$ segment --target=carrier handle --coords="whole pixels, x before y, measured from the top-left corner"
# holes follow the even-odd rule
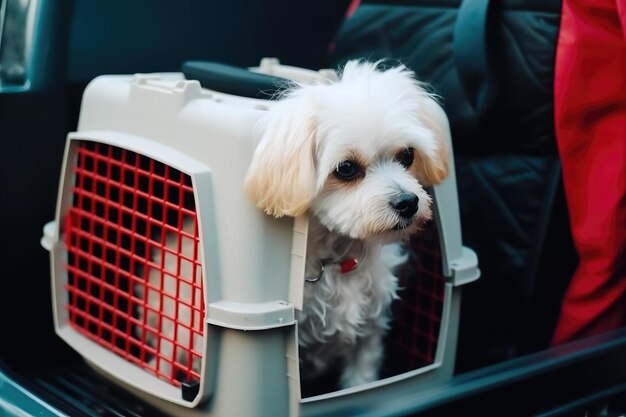
[[[277,98],[277,93],[291,82],[284,78],[264,74],[251,71],[246,68],[210,61],[188,61],[183,64],[182,71],[186,79],[198,80],[203,88],[228,94],[251,98],[271,100]]]

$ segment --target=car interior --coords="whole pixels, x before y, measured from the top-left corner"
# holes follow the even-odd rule
[[[577,265],[554,136],[552,84],[560,11],[560,1],[503,1],[496,10],[498,21],[484,14],[484,31],[461,19],[458,0],[269,1],[259,2],[236,0],[225,2],[191,0],[177,3],[151,0],[93,2],[85,0],[0,0],[0,135],[3,145],[0,181],[0,225],[4,236],[0,298],[0,370],[6,389],[0,381],[0,397],[30,413],[57,412],[74,416],[167,415],[129,392],[103,379],[55,334],[52,311],[49,253],[41,247],[42,227],[54,217],[66,136],[77,129],[84,89],[95,77],[107,74],[179,73],[191,62],[216,62],[242,69],[258,65],[263,57],[277,57],[283,64],[312,69],[339,68],[350,58],[393,59],[406,64],[440,97],[451,125],[463,244],[476,252],[481,278],[462,287],[454,376],[420,393],[391,395],[368,415],[411,415],[610,416],[626,409],[626,329],[554,347],[550,346],[563,295]],[[488,75],[476,84],[475,72],[481,64]]]

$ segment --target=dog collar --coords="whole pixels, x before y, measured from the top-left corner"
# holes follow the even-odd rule
[[[328,261],[326,262],[320,261],[320,270],[318,274],[312,277],[305,277],[305,281],[313,283],[318,281],[322,276],[325,270],[325,265],[335,263],[339,265],[340,271],[343,275],[353,271],[357,268],[359,263],[358,259],[354,258],[347,258],[341,261]]]
[[[354,270],[358,267],[358,260],[355,258],[347,258],[339,263],[340,269],[343,274],[349,273],[350,272]]]
[[[325,259],[319,260],[319,272],[317,275],[310,277],[305,277],[305,282],[317,282],[323,275],[326,265],[337,264],[341,273],[343,274],[347,274],[355,270],[359,264],[359,259],[364,259],[366,249],[362,242],[352,240],[342,253],[344,254],[337,259]],[[358,252],[357,257],[349,256],[345,256],[355,248],[356,248]]]

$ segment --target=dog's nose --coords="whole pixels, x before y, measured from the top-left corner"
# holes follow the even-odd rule
[[[394,198],[390,203],[392,207],[401,217],[406,218],[410,218],[417,212],[418,208],[419,200],[418,196],[412,193],[402,193]]]

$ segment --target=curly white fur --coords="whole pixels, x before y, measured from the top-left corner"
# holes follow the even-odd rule
[[[372,242],[356,252],[362,255],[356,270],[343,275],[338,264],[327,264],[320,280],[305,285],[303,309],[297,312],[299,341],[303,378],[309,379],[328,371],[332,366],[340,365],[344,370],[340,382],[342,387],[350,387],[375,380],[383,355],[381,342],[389,321],[388,309],[393,299],[397,298],[397,279],[390,270],[404,261],[399,245],[385,245]],[[313,218],[309,231],[309,250],[307,256],[307,276],[315,274],[321,261],[346,256],[344,246],[352,244],[352,240],[327,230]],[[384,256],[380,256],[384,248]]]

